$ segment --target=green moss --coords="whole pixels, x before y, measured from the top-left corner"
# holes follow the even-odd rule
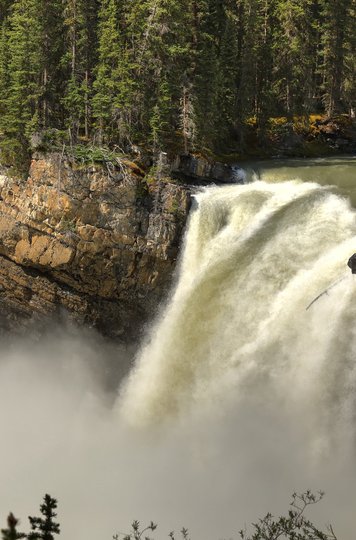
[[[178,201],[174,199],[172,199],[168,205],[166,207],[166,212],[174,217],[177,222],[183,221],[185,219],[185,215],[180,206]]]
[[[75,232],[77,231],[77,224],[75,220],[73,219],[71,220],[63,216],[60,222],[61,229],[64,231],[68,231]]]

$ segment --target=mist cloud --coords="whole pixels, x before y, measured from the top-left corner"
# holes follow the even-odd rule
[[[36,342],[3,343],[0,367],[1,472],[0,503],[2,524],[11,509],[22,521],[22,527],[27,530],[27,516],[37,514],[41,497],[47,492],[59,499],[59,514],[63,539],[109,539],[118,531],[127,532],[134,518],[146,523],[152,519],[160,523],[156,538],[165,538],[171,529],[179,530],[183,525],[189,528],[193,539],[212,539],[236,537],[239,529],[269,511],[282,514],[286,509],[293,490],[324,489],[328,494],[311,515],[322,523],[332,521],[340,538],[351,539],[356,484],[351,443],[341,449],[334,446],[322,455],[312,453],[306,419],[300,417],[297,410],[280,411],[261,389],[260,398],[238,403],[232,398],[229,403],[213,404],[198,413],[165,425],[136,430],[124,425],[115,402],[118,381],[129,368],[133,353],[106,343],[93,333],[61,329]]]
[[[158,523],[157,540],[184,526],[189,529],[192,540],[213,540],[238,537],[237,531],[269,512],[279,515],[287,511],[291,493],[323,489],[327,496],[309,514],[320,526],[331,521],[340,540],[353,540],[356,493],[355,441],[356,335],[356,289],[353,275],[338,279],[345,274],[345,264],[355,245],[355,215],[348,202],[318,185],[291,182],[278,186],[262,182],[255,185],[214,189],[199,195],[199,207],[193,212],[183,259],[179,284],[162,323],[154,328],[133,369],[136,345],[129,350],[107,342],[93,332],[70,327],[53,329],[40,339],[8,339],[0,344],[0,515],[3,525],[9,510],[22,519],[23,529],[27,528],[26,517],[37,513],[42,496],[47,492],[58,499],[63,540],[110,540],[115,532],[127,533],[134,518],[145,524],[152,520]],[[337,279],[339,284],[306,311],[312,299]]]

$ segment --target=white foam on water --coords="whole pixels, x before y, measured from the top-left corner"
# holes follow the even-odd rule
[[[336,389],[337,382],[327,374],[335,371],[336,358],[341,357],[338,363],[339,369],[352,364],[356,350],[352,323],[356,289],[346,263],[356,246],[356,229],[355,214],[347,201],[317,184],[293,182],[278,184],[256,182],[250,185],[207,189],[196,196],[196,207],[191,216],[177,286],[172,299],[141,352],[123,393],[121,404],[123,415],[134,423],[155,423],[172,415],[178,415],[228,393],[237,405],[248,395],[254,394],[261,383],[282,401],[308,407],[309,413],[319,415],[318,409],[329,405],[321,402],[323,396],[330,393],[339,397],[340,406],[345,397],[344,386]],[[345,277],[307,310],[313,299],[341,277]],[[345,385],[344,377],[340,377],[339,383]]]
[[[176,287],[145,341],[115,403],[112,383],[108,392],[105,357],[112,354],[96,336],[77,331],[58,333],[37,344],[27,342],[1,348],[0,369],[0,508],[2,525],[9,510],[22,519],[22,528],[26,530],[26,515],[36,515],[41,497],[47,492],[58,498],[63,539],[94,540],[127,531],[133,519],[160,523],[155,539],[166,538],[170,530],[188,526],[192,540],[238,537],[237,531],[270,511],[278,516],[287,511],[291,492],[324,489],[327,496],[309,515],[321,527],[330,520],[340,540],[353,540],[356,493],[355,449],[356,329],[355,279],[345,264],[356,248],[356,219],[349,202],[325,186],[294,181],[273,184],[262,181],[247,185],[206,188],[198,193],[188,224]],[[117,363],[122,363],[129,353],[117,353]],[[306,309],[315,298],[328,289],[319,299]]]

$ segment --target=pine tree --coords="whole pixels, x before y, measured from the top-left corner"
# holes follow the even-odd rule
[[[274,80],[273,84],[276,95],[281,107],[277,112],[283,116],[283,112],[290,118],[295,114],[306,114],[310,112],[313,106],[314,84],[314,78],[313,74],[317,52],[315,41],[313,10],[313,0],[285,0],[279,1],[276,7],[276,14],[277,28],[274,34],[274,53],[275,59]]]
[[[0,24],[7,18],[11,4],[12,4],[12,0],[0,0]]]
[[[238,121],[237,117],[239,113],[238,108],[237,92],[240,61],[240,40],[239,32],[242,30],[239,23],[240,7],[240,2],[225,2],[225,9],[223,14],[221,14],[221,27],[218,32],[221,33],[221,41],[219,47],[219,64],[217,100],[218,117],[216,121],[219,125],[216,144],[220,146],[221,144],[226,145],[226,141],[235,133],[238,125]]]
[[[239,99],[240,103],[240,113],[244,120],[254,115],[258,129],[264,131],[267,117],[271,112],[271,105],[270,94],[271,90],[270,79],[272,71],[273,60],[271,46],[270,48],[271,34],[270,22],[271,16],[271,0],[244,0],[243,13],[243,41],[241,45],[241,53],[240,80],[239,87],[241,95]]]
[[[156,103],[153,108],[150,120],[151,138],[153,143],[154,153],[158,151],[162,150],[165,141],[169,138],[171,126],[170,123],[170,117],[172,104],[171,101],[171,96],[168,81],[164,76],[159,83],[157,99]]]
[[[38,14],[41,30],[40,47],[42,60],[40,78],[42,87],[40,99],[39,122],[41,129],[62,127],[63,121],[63,109],[61,103],[62,97],[64,90],[64,76],[62,63],[62,59],[64,52],[63,27],[64,22],[62,0],[52,0],[49,2],[42,0],[38,4]]]
[[[188,0],[149,0],[143,3],[135,0],[127,14],[128,26],[128,38],[131,38],[130,55],[131,61],[136,67],[134,76],[138,114],[135,119],[140,132],[153,142],[156,148],[159,138],[159,145],[171,145],[175,140],[180,121],[180,103],[182,88],[187,77],[187,72],[189,64],[189,4]]]
[[[15,518],[15,516],[11,513],[10,513],[7,518],[7,524],[8,528],[7,529],[3,529],[1,530],[2,540],[19,540],[26,537],[26,534],[17,531],[17,527],[19,523],[19,520]]]
[[[9,62],[8,39],[8,29],[6,20],[4,20],[0,27],[0,132],[3,125],[3,119],[6,109],[5,105],[8,92],[9,82]]]
[[[98,35],[99,46],[98,53],[98,63],[96,67],[96,76],[94,84],[94,94],[92,102],[93,110],[93,115],[99,143],[108,142],[114,138],[113,133],[115,126],[115,120],[118,130],[120,127],[123,133],[119,133],[119,139],[126,129],[125,122],[120,114],[120,100],[125,101],[123,89],[122,69],[124,61],[124,49],[120,32],[119,18],[120,12],[116,0],[102,0],[100,5]],[[129,92],[129,84],[125,92]]]
[[[356,20],[356,3],[354,2],[350,5],[349,17],[346,32],[345,52],[344,63],[344,78],[343,82],[342,93],[347,109],[347,113],[354,119],[356,115],[356,33],[354,27]]]
[[[54,535],[60,534],[60,525],[53,520],[58,516],[55,511],[57,507],[57,500],[46,494],[40,507],[40,511],[43,517],[28,517],[31,525],[31,531],[28,536],[28,540],[54,540]]]
[[[342,102],[343,94],[342,90],[345,72],[345,64],[347,33],[348,24],[353,24],[353,33],[355,22],[355,14],[352,8],[353,0],[338,0],[337,2],[328,0],[322,0],[323,31],[322,36],[324,66],[323,64],[324,84],[324,100],[326,112],[330,115],[343,111],[343,106]]]
[[[0,149],[2,162],[26,171],[31,150],[31,135],[38,131],[43,133],[42,141],[47,140],[53,130],[69,130],[73,141],[85,143],[92,142],[129,150],[134,145],[142,145],[156,157],[162,152],[235,149],[249,131],[248,125],[255,124],[261,143],[266,141],[270,117],[303,115],[306,120],[311,112],[346,113],[355,116],[356,100],[356,67],[355,0],[129,0],[0,0]]]
[[[150,124],[151,137],[155,143],[155,147],[165,148],[175,142],[175,135],[180,123],[180,100],[186,77],[189,61],[188,37],[186,32],[187,26],[187,12],[185,2],[167,2],[167,0],[162,0],[151,3],[150,18],[145,31],[144,39],[147,44],[144,55],[145,59],[144,63],[142,92],[147,108],[151,111]],[[154,123],[151,119],[159,119],[159,127]]]
[[[194,105],[191,86],[183,85],[181,101],[180,114],[180,122],[179,127],[181,131],[183,136],[184,148],[184,153],[187,154],[192,150],[194,150],[196,142],[196,124],[195,107]]]
[[[39,10],[39,0],[15,0],[9,20],[8,42],[9,58],[8,72],[9,76],[9,88],[5,104],[6,110],[2,123],[3,136],[1,141],[2,157],[25,167],[29,154],[29,137],[31,133],[39,129],[39,106],[42,87],[39,76],[42,65],[42,27],[38,16]]]
[[[76,141],[82,130],[87,140],[89,136],[91,118],[90,103],[93,72],[96,58],[97,4],[97,0],[65,0],[64,11],[64,24],[67,30],[67,49],[62,63],[67,66],[68,77],[63,101],[66,111],[66,120],[73,139]]]
[[[11,164],[15,164],[21,169],[26,169],[30,151],[30,138],[33,133],[51,127],[57,127],[61,120],[61,112],[60,103],[63,79],[60,67],[60,59],[62,55],[62,41],[60,37],[62,33],[61,8],[61,0],[54,0],[49,4],[44,0],[14,0],[12,7],[3,35],[2,42],[6,41],[6,52],[8,59],[4,64],[3,59],[5,55],[1,54],[0,62],[6,66],[6,77],[7,91],[0,98],[4,114],[0,122],[2,133],[0,143],[3,158]]]
[[[193,29],[192,56],[192,61],[189,80],[192,86],[192,95],[195,106],[196,130],[196,136],[199,146],[208,148],[214,146],[218,129],[218,125],[217,118],[219,114],[217,99],[219,84],[218,36],[216,29],[216,3],[211,0],[192,0],[191,5],[191,18],[190,25]]]

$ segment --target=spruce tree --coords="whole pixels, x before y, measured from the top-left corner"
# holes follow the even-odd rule
[[[274,79],[273,83],[276,97],[280,106],[276,112],[280,115],[286,114],[290,119],[295,114],[306,114],[311,111],[314,92],[313,77],[313,72],[317,52],[314,41],[314,23],[312,9],[312,0],[297,1],[293,0],[286,0],[277,2],[276,11],[276,30],[274,34],[274,52],[275,58]]]
[[[196,130],[196,138],[199,146],[208,148],[213,146],[216,138],[218,127],[217,117],[219,116],[217,99],[219,75],[218,40],[215,23],[216,12],[215,3],[211,0],[192,0],[190,8],[191,20],[189,25],[193,28],[192,41],[192,56],[191,67],[189,71],[189,78],[192,89],[192,96],[195,108]]]
[[[8,39],[8,29],[6,20],[4,20],[0,27],[0,132],[4,128],[3,119],[6,109],[6,100],[8,92],[9,82],[9,62]]]
[[[0,24],[7,18],[9,11],[11,5],[13,0],[0,0]]]
[[[152,111],[150,120],[151,136],[154,152],[156,153],[162,149],[165,141],[169,138],[171,128],[170,121],[171,108],[172,106],[169,85],[167,80],[164,76],[159,82],[155,105],[154,106]]]
[[[124,99],[125,92],[129,92],[129,85],[124,91],[123,71],[122,69],[124,61],[124,49],[120,32],[119,18],[120,14],[119,6],[115,0],[102,0],[99,12],[98,39],[99,44],[98,51],[98,62],[96,69],[94,85],[94,94],[92,102],[94,121],[99,143],[108,142],[115,139],[114,131],[116,126],[119,132],[118,139],[125,133],[126,128],[125,121],[121,115],[120,101]]]
[[[239,54],[239,41],[238,37],[240,29],[239,22],[239,3],[231,2],[225,2],[224,11],[221,15],[221,27],[218,32],[221,32],[221,40],[219,46],[219,63],[217,100],[217,117],[215,121],[219,124],[219,129],[217,130],[216,145],[226,145],[226,141],[234,134],[238,124],[237,117],[239,113],[238,108],[237,91],[240,59]]]
[[[186,154],[195,149],[197,134],[197,130],[195,108],[192,92],[192,86],[185,82],[182,89],[182,96],[180,102],[180,107],[179,128],[182,134],[184,149],[184,153]]]
[[[49,4],[44,0],[15,0],[3,35],[2,42],[6,42],[6,52],[8,60],[5,62],[7,75],[7,91],[0,98],[4,113],[1,122],[1,129],[2,133],[0,143],[3,159],[25,171],[30,153],[30,138],[33,133],[51,127],[57,127],[61,120],[60,102],[62,90],[62,76],[60,66],[60,59],[62,55],[61,44],[62,25],[60,16],[61,12],[61,0],[54,0]],[[0,53],[3,60],[4,55]]]
[[[42,88],[39,76],[42,65],[42,27],[38,16],[39,12],[39,0],[15,0],[9,20],[8,42],[9,58],[8,72],[9,76],[9,88],[6,98],[5,105],[6,109],[2,123],[3,136],[0,143],[3,157],[11,162],[17,163],[20,167],[26,165],[29,154],[29,138],[32,132],[39,129],[39,105]]]
[[[134,0],[127,14],[128,27],[127,36],[131,64],[137,66],[132,75],[135,84],[136,118],[136,125],[139,132],[152,142],[155,149],[162,146],[170,147],[175,141],[180,124],[181,102],[182,91],[186,80],[189,66],[190,47],[189,28],[189,1],[165,0],[149,0],[142,2]]]
[[[356,114],[356,34],[354,26],[356,23],[356,3],[352,2],[350,7],[346,30],[345,48],[344,67],[344,77],[342,91],[343,98],[347,109],[345,110],[351,117],[355,118]]]
[[[90,102],[93,73],[96,57],[97,7],[97,0],[64,0],[64,24],[67,31],[66,50],[63,61],[67,71],[67,78],[63,102],[65,108],[66,122],[71,132],[72,137],[75,141],[82,133],[88,141],[91,124],[91,117]]]
[[[147,107],[150,112],[150,136],[154,143],[155,148],[161,148],[168,147],[175,142],[175,135],[180,123],[180,102],[189,64],[189,54],[187,28],[187,2],[161,0],[151,4],[150,9],[151,19],[148,21],[143,38],[146,43],[143,54],[144,60],[142,93]]]
[[[39,123],[41,129],[54,128],[61,128],[63,123],[63,110],[61,102],[64,91],[64,77],[62,59],[64,53],[63,26],[64,25],[62,0],[52,0],[49,2],[42,0],[38,4],[38,14],[41,30],[40,46],[42,59],[40,77],[42,87],[41,92],[39,108]]]
[[[50,137],[53,129],[70,131],[73,142],[93,142],[129,150],[134,145],[142,145],[156,157],[162,152],[233,149],[243,142],[250,125],[254,124],[262,142],[266,141],[270,117],[303,115],[307,119],[310,112],[345,113],[356,115],[356,67],[355,0],[138,0],[0,0],[0,148],[2,161],[25,171],[30,157],[32,134],[39,131]]]
[[[46,494],[40,507],[40,511],[43,517],[33,517],[29,516],[29,520],[31,525],[31,531],[28,535],[28,540],[54,540],[54,535],[60,534],[60,525],[53,520],[58,516],[55,511],[57,507],[57,500]]]
[[[348,35],[347,29],[350,23],[353,25],[353,34],[355,31],[355,13],[353,4],[353,0],[339,0],[338,2],[326,0],[322,0],[323,31],[322,36],[323,49],[322,50],[324,62],[323,68],[324,80],[324,101],[326,111],[330,117],[332,114],[342,112],[343,108],[343,84],[345,72],[345,66],[346,46]]]
[[[7,528],[1,530],[2,540],[19,540],[26,537],[26,534],[19,532],[18,533],[17,527],[19,523],[19,520],[15,518],[15,516],[11,513],[10,513],[7,518]]]

